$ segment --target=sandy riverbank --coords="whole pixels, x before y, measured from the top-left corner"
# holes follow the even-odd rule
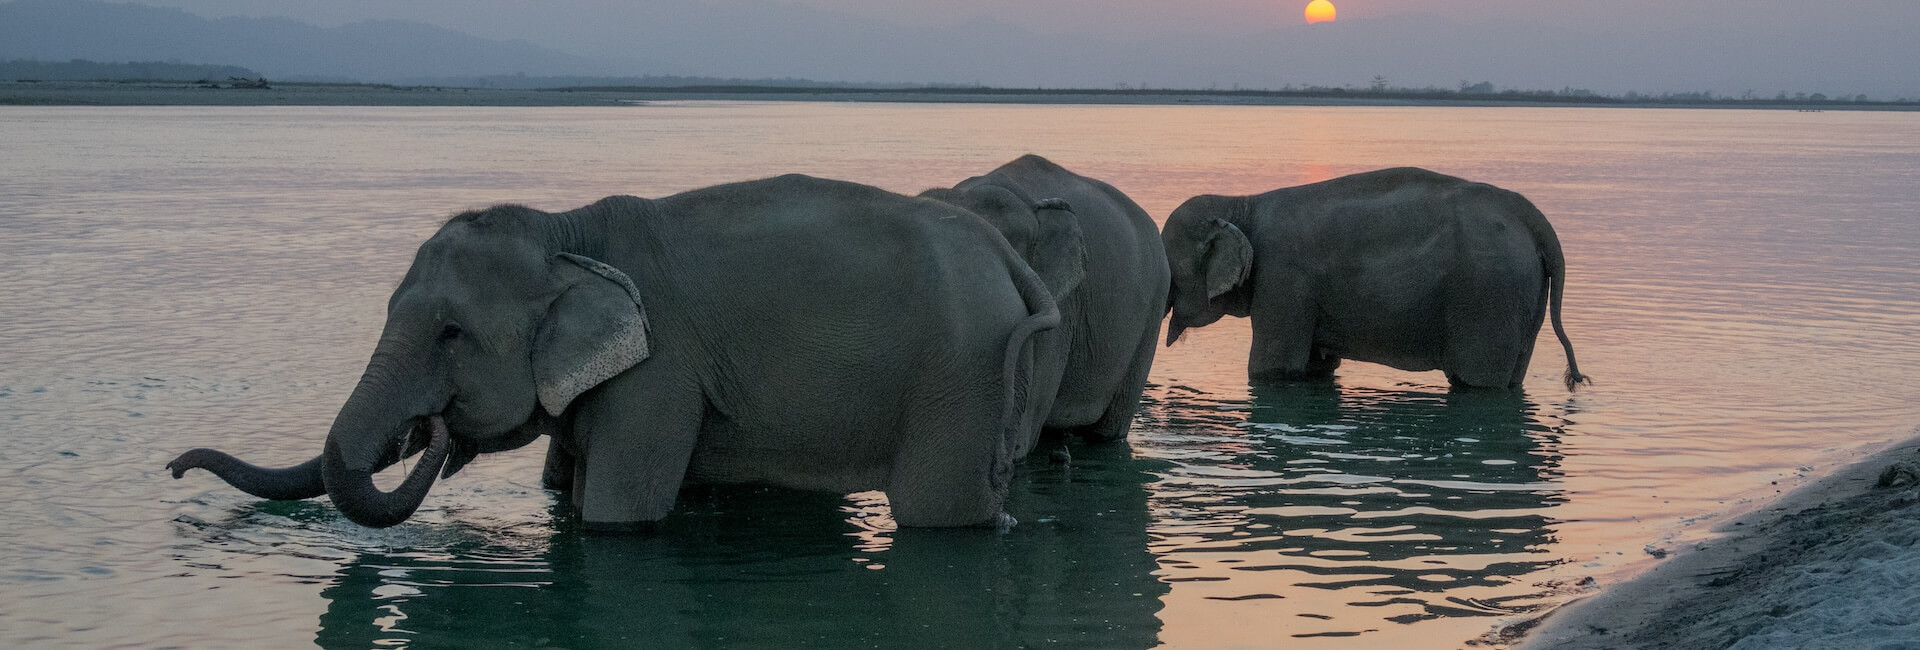
[[[1716,527],[1724,535],[1679,552],[1641,576],[1548,613],[1516,646],[1519,650],[1547,649],[1844,648],[1920,649],[1920,438],[1899,443],[1765,506]]]

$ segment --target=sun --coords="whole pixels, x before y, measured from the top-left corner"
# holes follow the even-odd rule
[[[1332,3],[1327,0],[1313,0],[1306,6],[1305,13],[1306,23],[1333,22],[1336,18],[1336,9]]]

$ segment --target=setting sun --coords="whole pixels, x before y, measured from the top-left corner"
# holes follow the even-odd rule
[[[1313,0],[1305,8],[1305,18],[1308,23],[1331,22],[1336,19],[1336,9],[1332,3],[1327,0]]]

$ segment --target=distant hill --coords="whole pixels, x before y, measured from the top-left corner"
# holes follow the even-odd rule
[[[231,77],[260,78],[260,74],[250,69],[237,66],[151,62],[104,63],[82,60],[62,61],[12,60],[0,62],[0,81],[30,80],[37,81],[172,81],[225,80]]]
[[[273,79],[317,78],[386,81],[407,78],[485,75],[522,73],[536,75],[607,73],[607,66],[593,60],[518,41],[488,40],[421,23],[398,21],[360,22],[327,29],[281,18],[204,18],[179,10],[87,0],[18,0],[0,5],[0,58],[60,61],[79,59],[108,62],[159,61],[243,66]]]

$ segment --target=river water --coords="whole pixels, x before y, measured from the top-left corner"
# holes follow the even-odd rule
[[[614,108],[0,108],[0,568],[0,646],[363,647],[1171,647],[1450,648],[1643,569],[1662,551],[1702,542],[1711,518],[1750,507],[1915,429],[1920,411],[1920,113],[1548,108],[904,105],[810,103],[665,103]],[[761,488],[691,489],[657,535],[589,537],[538,483],[542,445],[484,458],[437,487],[411,522],[378,532],[349,524],[324,501],[259,502],[200,472],[172,481],[162,465],[188,447],[214,446],[266,465],[309,459],[373,347],[389,294],[420,244],[450,213],[506,201],[563,211],[611,194],[655,195],[795,171],[912,192],[953,183],[1030,151],[1113,183],[1160,219],[1194,193],[1251,193],[1387,166],[1416,165],[1517,190],[1537,203],[1557,227],[1568,257],[1565,324],[1594,386],[1570,394],[1556,382],[1565,358],[1544,333],[1524,393],[1447,393],[1443,376],[1348,362],[1332,384],[1248,386],[1246,321],[1229,318],[1161,351],[1130,445],[1076,446],[1071,466],[1022,465],[1009,509],[1022,523],[1009,532],[894,530],[880,494],[820,495]]]

